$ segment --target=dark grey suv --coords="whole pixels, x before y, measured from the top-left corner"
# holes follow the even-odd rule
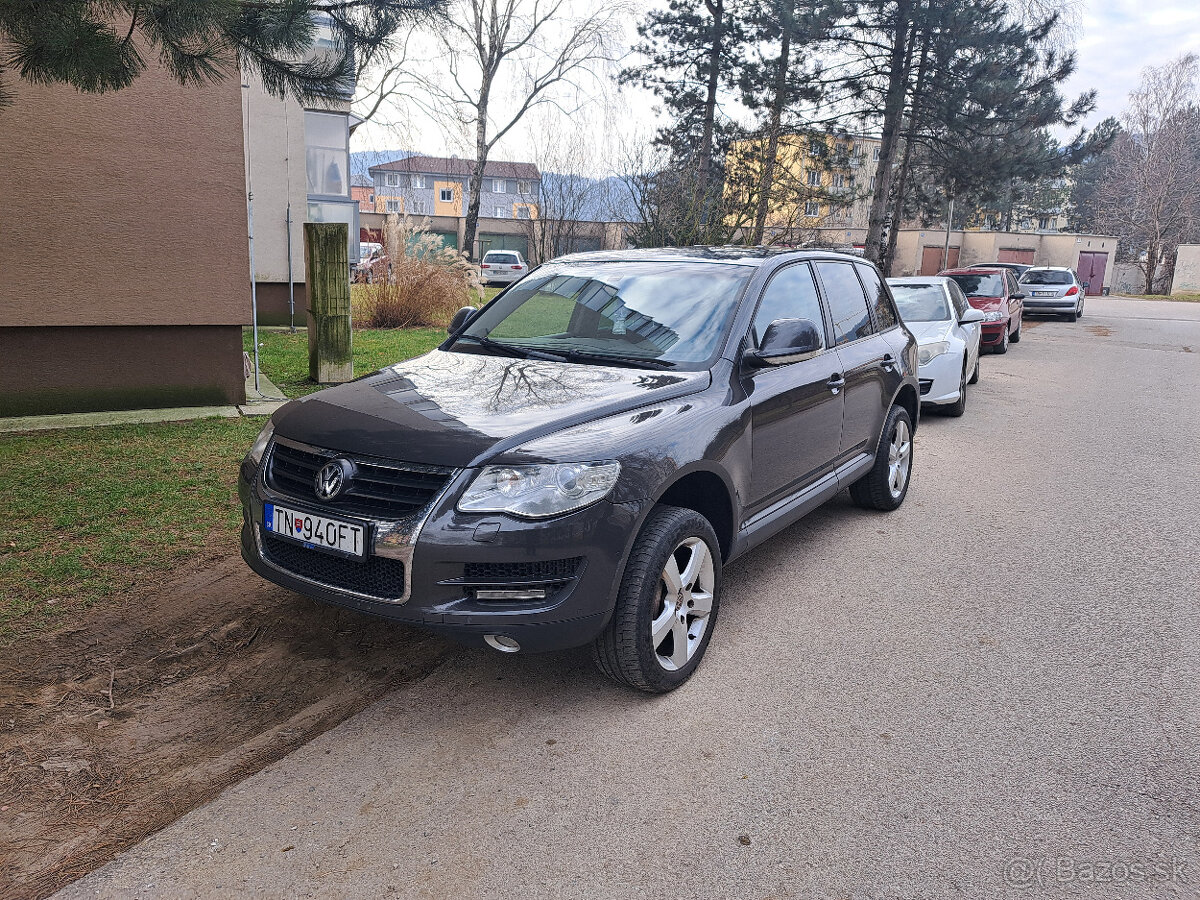
[[[319,599],[419,625],[503,651],[540,651],[590,644],[604,673],[644,691],[668,691],[692,675],[714,631],[724,566],[845,488],[863,506],[890,511],[901,504],[908,488],[919,407],[916,347],[876,269],[860,259],[831,253],[734,248],[577,254],[541,266],[479,310],[462,309],[440,348],[357,381],[290,403],[277,412],[242,464],[238,488],[244,506],[243,555],[254,571],[279,584]]]

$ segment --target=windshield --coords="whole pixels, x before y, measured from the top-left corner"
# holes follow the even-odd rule
[[[891,284],[891,289],[902,319],[906,322],[933,321],[949,320],[951,316],[943,288],[936,284]]]
[[[751,267],[711,263],[661,262],[562,263],[543,266],[494,301],[461,333],[452,345],[455,351],[482,352],[507,348],[561,355],[573,361],[615,365],[644,363],[666,368],[705,369],[712,362],[737,303],[741,289],[755,271]],[[572,354],[584,354],[588,358],[572,358]]]
[[[1047,285],[1062,285],[1071,284],[1073,280],[1071,273],[1064,271],[1042,270],[1029,270],[1021,276],[1020,282],[1028,284]]]
[[[953,274],[948,276],[954,280],[968,297],[1001,297],[1005,294],[1002,275],[994,274]]]

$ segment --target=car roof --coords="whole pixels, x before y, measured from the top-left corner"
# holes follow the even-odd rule
[[[1027,271],[1058,271],[1073,272],[1072,267],[1060,266],[1030,266]]]
[[[864,258],[832,250],[787,248],[767,246],[695,246],[583,252],[561,256],[549,261],[554,263],[621,262],[711,262],[756,267],[780,258],[815,259],[837,259],[852,262],[864,262]]]
[[[946,285],[952,280],[947,277],[938,275],[939,276],[918,276],[890,277],[885,280],[890,285],[917,284],[937,284]]]
[[[990,264],[981,264],[965,267],[944,270],[938,274],[947,276],[958,274],[999,274],[1003,269]]]

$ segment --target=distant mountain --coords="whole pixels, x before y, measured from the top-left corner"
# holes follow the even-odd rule
[[[397,160],[403,159],[421,154],[417,151],[398,149],[393,150],[385,149],[383,150],[374,150],[352,151],[350,155],[350,163],[352,184],[370,183],[369,171],[370,167]]]
[[[636,209],[626,184],[621,178],[614,176],[599,179],[582,176],[549,172],[543,172],[543,195],[545,204],[549,207],[561,204],[564,209],[577,210],[577,218],[583,221],[614,222],[634,221],[636,214]]]

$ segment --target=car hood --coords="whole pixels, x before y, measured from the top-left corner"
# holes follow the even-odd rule
[[[709,371],[678,373],[438,351],[392,366],[366,378],[320,392],[286,406],[275,417],[275,435],[342,452],[378,456],[399,461],[457,467],[477,465],[490,456],[562,428],[706,389],[712,381]]]
[[[992,311],[1001,309],[1003,305],[1003,298],[995,297],[968,297],[968,303],[973,307],[982,311]]]
[[[912,333],[918,344],[925,344],[945,339],[953,323],[945,320],[924,322],[906,322],[908,329]]]

